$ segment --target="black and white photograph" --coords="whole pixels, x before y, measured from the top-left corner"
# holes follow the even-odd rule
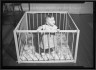
[[[2,5],[2,28],[1,32],[2,31],[1,35],[2,35],[2,59],[2,66],[13,66],[15,69],[15,66],[23,66],[25,67],[30,66],[34,67],[35,66],[60,66],[64,67],[68,66],[74,68],[82,67],[87,68],[94,68],[94,59],[95,55],[94,55],[93,36],[93,2],[74,2],[70,3],[66,2],[58,3],[41,3],[43,2],[37,3],[25,3],[21,2],[15,3],[16,2],[12,3],[3,2]]]

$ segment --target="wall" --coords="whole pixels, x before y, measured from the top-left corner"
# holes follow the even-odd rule
[[[69,3],[70,4],[64,3],[66,4],[60,3],[61,4],[57,3],[55,4],[56,3],[52,4],[53,3],[49,4],[48,3],[44,4],[46,3],[41,4],[43,3],[39,3],[37,4],[38,3],[34,3],[32,4],[31,2],[30,6],[30,10],[33,11],[33,10],[42,11],[42,10],[47,11],[49,10],[54,11],[60,10],[61,11],[69,11],[69,13],[76,14],[92,14],[93,12],[93,2],[84,2],[86,3],[81,3],[75,4],[77,3],[73,4]],[[22,6],[24,11],[28,11],[29,10],[28,3],[22,3]]]

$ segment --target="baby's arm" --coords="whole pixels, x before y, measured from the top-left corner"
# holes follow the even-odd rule
[[[44,29],[44,25],[40,26],[39,26],[37,30],[39,32]],[[41,34],[43,34],[42,31]]]
[[[54,29],[57,30],[58,33],[60,30],[61,29],[57,29],[59,28],[55,25],[54,24]]]
[[[42,30],[43,28],[43,26],[39,26],[37,30],[38,31]]]

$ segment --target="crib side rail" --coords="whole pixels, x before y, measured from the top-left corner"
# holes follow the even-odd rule
[[[16,32],[26,32],[24,33],[29,32],[34,32],[32,33],[42,32],[46,32],[44,33],[48,32],[55,33],[53,32],[58,32],[57,30],[43,30],[39,31],[35,30],[16,30]],[[73,32],[74,33],[78,32],[78,30],[60,30],[59,32],[67,32],[68,33],[69,32]]]

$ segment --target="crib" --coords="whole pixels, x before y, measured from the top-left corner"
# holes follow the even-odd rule
[[[14,37],[16,50],[17,56],[17,62],[20,63],[76,63],[77,57],[78,48],[79,38],[80,31],[76,24],[75,23],[71,16],[67,11],[51,12],[47,11],[49,12],[35,11],[28,11],[27,13],[26,11],[17,25],[13,32],[14,32]],[[50,35],[50,34],[54,33],[55,38],[53,39],[54,41],[54,48],[53,52],[55,53],[51,53],[50,46],[49,44],[49,48],[48,52],[49,51],[47,54],[43,48],[42,50],[40,46],[44,46],[40,44],[41,40],[41,33],[45,34],[46,33]],[[60,30],[59,32],[55,30],[42,30],[38,32],[37,29],[40,26],[45,24],[45,20],[43,19],[47,16],[45,15],[49,15],[50,14],[54,17],[56,22],[55,24]],[[42,53],[43,50],[43,55]]]

